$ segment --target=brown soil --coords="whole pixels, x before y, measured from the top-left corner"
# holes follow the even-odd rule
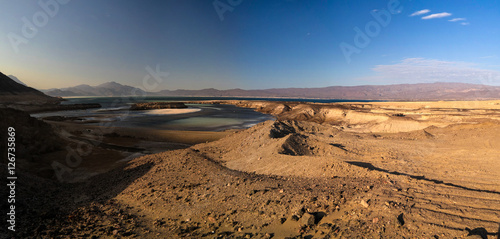
[[[478,101],[474,102],[430,102],[350,104],[316,104],[253,102],[228,102],[276,115],[279,120],[265,122],[246,130],[231,133],[219,140],[186,148],[140,157],[79,183],[67,184],[39,181],[45,191],[33,190],[28,194],[39,197],[43,203],[27,198],[25,203],[33,215],[26,218],[30,223],[20,235],[56,238],[79,237],[124,238],[128,237],[147,238],[207,237],[214,238],[406,238],[499,238],[500,214],[500,164],[498,157],[500,146],[500,101]],[[138,147],[135,141],[119,140],[123,146]]]

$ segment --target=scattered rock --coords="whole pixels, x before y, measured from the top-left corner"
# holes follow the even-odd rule
[[[304,213],[303,215],[298,222],[299,222],[300,226],[310,226],[315,224],[315,218],[313,214],[308,213]]]
[[[267,233],[264,235],[265,236],[263,237],[268,239],[273,237],[275,235],[272,233]]]
[[[402,213],[397,217],[397,221],[401,227],[402,226],[405,224],[404,218],[404,214]]]
[[[207,219],[207,221],[213,223],[217,222],[217,220],[213,217],[209,216]]]
[[[298,221],[300,219],[297,215],[293,215],[291,218],[291,220],[296,221]]]

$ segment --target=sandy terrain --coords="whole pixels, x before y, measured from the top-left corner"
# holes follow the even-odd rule
[[[142,238],[200,238],[431,238],[500,238],[500,162],[498,158],[500,151],[500,101],[448,102],[407,102],[312,104],[269,102],[225,101],[215,103],[230,103],[275,115],[279,120],[265,122],[246,130],[228,133],[221,139],[206,143],[197,142],[184,133],[151,133],[152,137],[183,136],[195,146],[148,155],[119,164],[115,168],[76,184],[59,184],[51,181],[37,180],[37,188],[44,187],[43,191],[35,189],[24,192],[34,198],[43,198],[44,206],[34,199],[26,199],[27,211],[36,216],[26,218],[30,223],[22,236],[58,237],[64,238],[70,234],[77,237]],[[110,135],[105,143],[139,149],[141,142],[136,139],[124,140],[123,135],[132,133],[119,130],[121,135]],[[27,174],[24,178],[34,177]]]

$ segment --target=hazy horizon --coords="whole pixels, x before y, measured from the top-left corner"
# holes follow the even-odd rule
[[[380,84],[374,84],[352,85],[336,85],[317,87],[292,87],[270,88],[253,88],[249,89],[243,88],[224,88],[222,89],[210,87],[206,88],[199,88],[185,89],[181,88],[177,89],[167,89],[152,91],[148,92],[155,93],[159,93],[160,91],[167,90],[173,91],[180,90],[190,90],[194,91],[207,90],[213,89],[222,91],[229,90],[243,90],[247,91],[260,90],[283,89],[289,88],[302,89],[324,88],[333,87],[352,87],[375,86],[385,86],[406,85],[429,84],[474,84],[488,86],[495,86],[497,85],[492,85],[477,83],[452,82],[451,82],[425,82],[421,83],[406,83]],[[36,89],[38,90],[45,91],[59,89],[67,89],[84,85],[93,87],[97,87],[104,84],[109,83],[117,83],[122,84],[114,81],[106,82],[96,85],[90,85],[83,83],[84,84],[75,85],[71,87],[52,88],[44,89]],[[129,86],[131,85],[121,84],[124,86]],[[140,86],[136,88],[142,89]],[[32,86],[27,85],[30,87]],[[136,86],[131,86],[134,87]]]
[[[500,19],[498,2],[456,1],[342,1],[235,1],[152,1],[148,2],[111,0],[106,2],[96,1],[43,0],[35,2],[30,1],[0,2],[6,12],[0,16],[0,32],[4,37],[0,49],[0,71],[7,75],[13,75],[29,86],[39,89],[64,88],[85,84],[93,86],[112,81],[152,91],[184,89],[193,90],[212,88],[224,90],[230,89],[310,88],[336,86],[381,85],[444,82],[455,82],[500,86],[499,46],[496,42],[500,35],[495,25]]]

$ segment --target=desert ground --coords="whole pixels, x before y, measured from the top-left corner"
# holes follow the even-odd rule
[[[39,152],[39,158],[27,160],[19,174],[20,237],[63,238],[83,237],[110,238],[397,238],[500,238],[500,101],[393,102],[320,104],[254,101],[213,101],[208,103],[237,105],[274,115],[277,120],[264,122],[245,130],[221,132],[154,132],[138,129],[113,129],[84,157],[80,166],[68,181],[58,182],[48,164],[56,159],[63,159],[68,151],[55,147]],[[61,121],[38,122],[40,129],[52,129],[54,133],[40,132],[50,136],[45,145],[65,143],[73,147],[80,142],[90,145],[99,127]]]

